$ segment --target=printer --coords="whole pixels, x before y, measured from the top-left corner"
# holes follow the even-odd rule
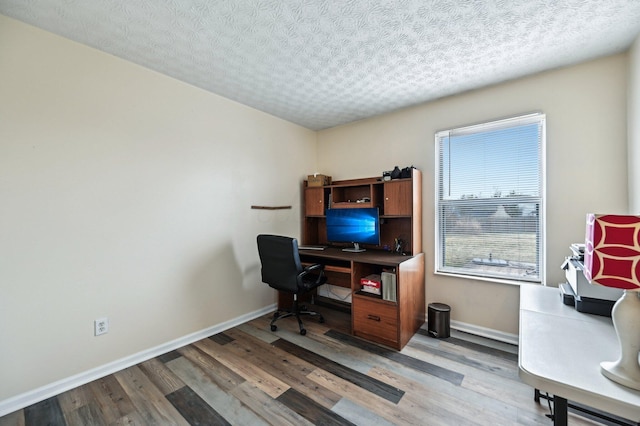
[[[559,285],[564,304],[569,305],[573,305],[577,311],[587,313],[606,316],[611,316],[611,311],[615,302],[623,295],[623,290],[612,288],[590,283],[585,277],[583,272],[584,268],[584,244],[575,243],[570,246],[572,252],[572,256],[566,258],[561,268],[565,270],[566,282]]]

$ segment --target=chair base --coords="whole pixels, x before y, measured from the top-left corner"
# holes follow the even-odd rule
[[[306,310],[306,307],[299,307],[297,297],[294,296],[294,302],[293,307],[289,310],[276,310],[271,321],[270,326],[271,331],[276,331],[277,329],[275,322],[281,319],[286,318],[291,316],[295,316],[298,322],[300,333],[302,335],[306,335],[306,330],[304,326],[300,317],[303,315],[312,316],[317,316],[320,323],[324,323],[324,319],[321,314],[313,311]]]

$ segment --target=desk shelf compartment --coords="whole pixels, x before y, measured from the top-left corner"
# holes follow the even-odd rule
[[[379,184],[372,183],[357,185],[353,185],[331,186],[331,208],[349,208],[372,207],[382,207],[382,188]]]
[[[330,265],[325,265],[325,275],[327,278],[327,284],[328,284],[345,288],[351,288],[351,272],[349,268],[338,267]]]
[[[360,296],[366,298],[381,300],[382,300],[382,295],[379,295],[365,291],[361,290],[354,292],[354,296]]]
[[[353,262],[352,271],[352,278],[353,276],[352,287],[354,293],[365,293],[362,288],[361,279],[365,278],[371,275],[379,275],[382,271],[382,267],[378,265],[374,264],[367,263]]]
[[[351,267],[350,262],[331,261],[327,262],[319,262],[324,264],[324,273],[327,279],[327,284],[328,284],[345,288],[351,288]],[[302,261],[302,265],[306,267],[312,264],[312,262]]]
[[[412,231],[412,226],[410,221],[404,219],[393,217],[382,217],[382,222],[380,226],[380,234],[381,246],[389,248],[389,250],[394,250],[395,238],[400,238],[403,242],[404,251],[410,254],[413,246]]]

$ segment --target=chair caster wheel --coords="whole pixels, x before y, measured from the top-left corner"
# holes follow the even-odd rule
[[[319,323],[324,323],[325,321],[323,317],[321,315],[319,318]]]
[[[301,329],[300,331],[300,335],[304,335],[302,336],[306,335],[306,329]]]
[[[275,325],[271,325],[270,327],[271,331],[275,331],[277,330],[277,326]]]

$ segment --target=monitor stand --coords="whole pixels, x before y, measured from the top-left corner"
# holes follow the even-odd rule
[[[363,248],[360,248],[359,243],[354,243],[354,247],[351,247],[342,249],[342,251],[347,252],[355,252],[355,253],[367,251]]]

